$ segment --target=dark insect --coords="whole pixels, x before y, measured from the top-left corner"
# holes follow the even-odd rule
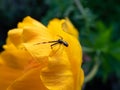
[[[62,44],[67,47],[68,47],[68,43],[65,41],[64,41],[62,37],[60,39],[52,41],[45,42],[37,43],[38,44],[44,44],[49,43],[53,43],[51,46],[52,49],[54,45],[58,44]]]

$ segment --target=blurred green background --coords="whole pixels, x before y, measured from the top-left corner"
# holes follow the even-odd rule
[[[83,66],[85,74],[85,82],[83,88],[83,90],[120,90],[120,38],[120,0],[69,0],[0,0],[0,49],[2,52],[2,46],[5,42],[8,30],[16,27],[18,22],[21,21],[24,17],[28,15],[40,21],[44,24],[47,25],[48,22],[52,19],[56,17],[60,18],[69,17],[69,18],[73,23],[80,33],[79,37],[83,50]]]

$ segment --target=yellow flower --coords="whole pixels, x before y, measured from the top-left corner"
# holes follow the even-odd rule
[[[47,27],[46,27],[37,21],[28,16],[23,20],[24,21],[19,23],[17,28],[9,31],[6,45],[3,46],[5,50],[0,54],[0,88],[3,90],[55,90],[80,90],[82,87],[83,82],[84,78],[83,72],[81,68],[82,58],[82,52],[81,47],[77,38],[75,38],[79,36],[76,30],[69,20],[63,19],[64,20],[55,19],[51,20]],[[8,78],[7,80],[5,79]]]

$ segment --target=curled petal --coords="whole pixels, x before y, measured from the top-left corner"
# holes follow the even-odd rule
[[[47,28],[42,24],[36,20],[30,17],[31,16],[26,16],[28,17],[25,17],[23,21],[18,23],[18,28],[19,28],[32,27],[30,26],[34,27],[38,27],[39,29],[46,30]]]
[[[21,29],[13,29],[9,31],[8,34],[8,39],[13,45],[14,43],[14,46],[18,47],[22,42],[22,36],[21,38],[23,30]],[[11,43],[7,44],[8,45]]]
[[[79,34],[78,31],[74,26],[69,19],[70,18],[65,18],[65,21],[62,25],[63,30],[72,35],[78,39],[79,38]]]

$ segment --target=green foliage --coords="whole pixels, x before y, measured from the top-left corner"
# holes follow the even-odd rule
[[[95,30],[96,29],[93,33],[93,31],[90,31],[91,35],[90,34],[87,38],[83,38],[84,42],[87,39],[90,43],[91,41],[91,44],[87,43],[89,44],[86,43],[85,45],[88,45],[85,47],[93,48],[91,49],[95,50],[90,52],[94,54],[98,51],[100,52],[99,60],[101,64],[97,75],[103,77],[103,81],[106,81],[110,75],[114,74],[113,73],[119,78],[120,78],[119,74],[120,75],[119,67],[120,68],[120,42],[119,40],[114,41],[112,40],[113,34],[113,30],[114,30],[112,25],[111,25],[108,27],[106,27],[104,23],[101,21],[97,21],[96,24]],[[94,55],[95,58],[97,56],[95,55]],[[87,51],[84,52],[87,53]],[[91,59],[93,56],[93,54],[92,56]],[[84,45],[84,43],[82,44]]]

